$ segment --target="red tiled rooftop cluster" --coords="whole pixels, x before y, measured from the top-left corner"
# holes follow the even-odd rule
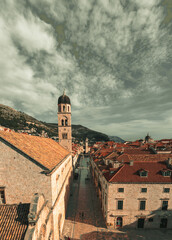
[[[172,157],[172,153],[164,153],[156,154],[156,152],[152,150],[152,144],[144,144],[140,146],[141,147],[136,146],[137,141],[133,143],[125,144],[113,143],[113,148],[107,147],[107,143],[101,144],[96,148],[92,148],[91,154],[92,158],[98,167],[100,171],[102,171],[106,179],[111,182],[157,182],[162,183],[160,182],[172,183],[172,177],[164,177],[161,171],[165,169],[170,170],[167,165],[167,160]],[[141,169],[145,169],[149,172],[147,177],[140,177],[139,172]],[[113,162],[119,162],[119,166],[117,168],[113,168]],[[106,160],[110,160],[108,164],[105,164]],[[161,143],[160,141],[156,141],[157,144]],[[132,165],[128,164],[132,161],[133,163]]]

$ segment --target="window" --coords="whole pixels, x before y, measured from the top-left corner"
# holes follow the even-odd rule
[[[65,110],[65,106],[63,106],[63,113]]]
[[[62,126],[64,126],[64,122],[63,118],[61,122]]]
[[[61,105],[58,106],[58,111],[61,112]]]
[[[149,218],[148,220],[149,222],[153,222],[153,218]]]
[[[141,192],[146,193],[147,192],[147,188],[141,188]]]
[[[56,177],[56,187],[58,192],[58,185],[59,181],[58,183],[60,175],[57,174]]]
[[[168,193],[170,192],[170,188],[165,188],[164,187],[163,192]]]
[[[67,127],[68,123],[68,120],[66,118],[65,120],[65,124]]]
[[[167,210],[168,206],[168,201],[167,200],[163,200],[162,205],[162,210]]]
[[[145,210],[146,202],[145,200],[141,200],[140,203],[140,210]]]
[[[118,192],[124,192],[124,188],[118,188]]]
[[[105,204],[106,206],[107,197],[105,193]]]
[[[63,139],[67,139],[67,133],[63,133],[62,136]]]
[[[166,177],[167,177],[171,176],[171,171],[165,170],[167,171],[162,171],[162,175]]]
[[[5,192],[4,188],[0,188],[0,204],[3,204],[1,203],[5,204],[6,203],[5,198]]]
[[[70,110],[69,105],[68,107],[68,113]]]
[[[147,177],[148,176],[148,172],[144,170],[140,171],[140,176],[143,177]]]
[[[123,210],[123,200],[118,200],[117,210],[118,209],[119,210]]]

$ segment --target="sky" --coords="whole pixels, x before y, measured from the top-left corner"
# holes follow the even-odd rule
[[[118,136],[126,140],[133,140],[143,138],[148,132],[153,139],[172,138],[172,0],[167,0],[0,0],[0,103],[26,113],[40,120],[57,123],[57,102],[64,89],[71,100],[72,108],[72,122],[112,136]]]

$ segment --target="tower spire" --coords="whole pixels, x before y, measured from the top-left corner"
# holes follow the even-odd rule
[[[64,87],[63,95],[65,95],[66,92]]]

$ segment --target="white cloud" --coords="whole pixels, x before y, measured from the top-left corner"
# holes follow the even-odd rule
[[[1,84],[0,97],[1,102],[47,120],[49,116],[56,121],[56,100],[65,87],[71,99],[73,111],[73,122],[84,124],[101,131],[101,128],[106,129],[107,133],[121,136],[125,134],[129,136],[141,134],[150,126],[154,131],[168,119],[165,129],[167,134],[170,122],[170,112],[163,116],[163,108],[165,104],[171,101],[171,94],[169,90],[171,86],[171,59],[171,38],[169,26],[162,26],[164,10],[157,0],[145,0],[119,1],[101,0],[96,2],[92,0],[67,1],[43,0],[34,1],[30,0],[26,3],[21,0],[2,1],[2,8],[0,12],[0,46],[1,50],[0,69]],[[156,101],[161,102],[157,99],[161,99],[162,108],[158,110]]]
[[[12,33],[12,37],[17,38],[17,40],[28,52],[32,52],[42,50],[48,51],[49,53],[53,53],[55,50],[56,46],[56,42],[53,36],[53,32],[49,25],[45,24],[45,23],[40,21],[39,19],[34,17],[30,14],[30,15],[29,19],[24,18],[23,16],[19,16],[16,22],[16,23],[12,29],[13,29]]]

